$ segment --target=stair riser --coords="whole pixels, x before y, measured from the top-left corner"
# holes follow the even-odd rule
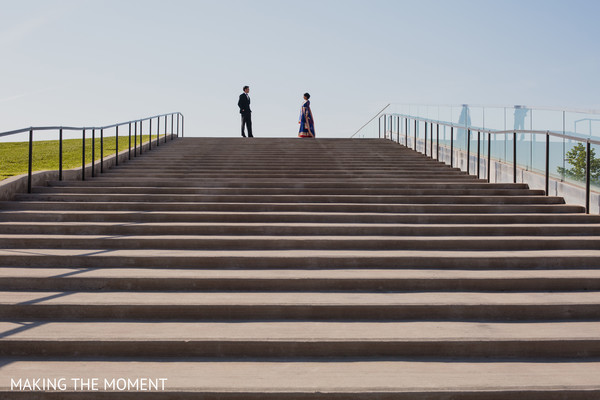
[[[198,181],[186,179],[185,181],[158,180],[147,177],[134,180],[121,179],[116,175],[107,179],[101,176],[92,180],[80,181],[48,181],[49,187],[70,187],[74,186],[86,188],[121,187],[136,187],[142,189],[150,187],[169,188],[177,189],[182,187],[223,188],[237,189],[270,188],[278,190],[287,188],[300,189],[335,189],[335,188],[364,190],[366,185],[352,181],[336,181],[326,182],[304,181],[291,181],[273,182],[269,180],[259,180],[255,179],[243,180],[206,181],[203,185],[197,186]],[[528,190],[527,184],[502,183],[483,183],[479,180],[450,183],[444,182],[435,182],[425,183],[414,180],[408,188],[417,190],[424,189],[449,189],[460,190],[465,189],[472,190],[476,189],[489,190]],[[379,183],[371,181],[367,186],[369,190],[380,189],[387,190],[402,187],[392,186],[386,183]]]
[[[561,340],[453,341],[350,341],[320,341],[316,339],[310,342],[273,340],[265,341],[231,341],[221,340],[199,341],[137,341],[133,340],[117,341],[79,341],[65,340],[52,342],[31,340],[13,340],[0,342],[0,356],[9,357],[164,357],[168,358],[189,357],[211,357],[215,358],[230,357],[276,358],[318,358],[333,357],[337,358],[360,357],[418,357],[423,358],[458,357],[465,359],[476,359],[493,357],[502,359],[517,358],[585,358],[600,357],[600,340],[581,340],[571,341]]]
[[[307,203],[287,204],[215,203],[128,203],[124,202],[104,203],[48,202],[16,202],[10,206],[10,210],[26,210],[49,211],[54,210],[67,211],[147,211],[182,212],[326,212],[349,213],[422,213],[439,214],[458,213],[462,214],[505,213],[578,213],[584,210],[582,206],[542,204],[518,205],[489,205],[483,204],[461,205],[444,204],[416,205],[388,205],[366,204],[311,204]]]
[[[195,400],[199,399],[206,400],[351,400],[508,400],[587,400],[600,398],[600,389],[572,389],[568,388],[548,390],[527,388],[522,390],[484,390],[454,391],[450,390],[442,391],[415,391],[399,392],[391,390],[383,391],[376,389],[368,392],[347,390],[338,392],[299,392],[295,391],[285,392],[200,392],[196,391],[188,392],[182,390],[159,392],[118,392],[118,398],[125,400]],[[8,400],[115,400],[115,392],[22,392],[0,391],[0,398]]]
[[[392,195],[429,196],[460,196],[464,195],[475,196],[520,196],[543,195],[545,191],[539,190],[511,189],[410,189],[367,189],[363,190],[357,189],[345,189],[325,188],[321,189],[269,188],[245,189],[223,188],[184,188],[180,189],[156,188],[116,187],[33,187],[33,193],[43,194],[48,193],[53,194],[57,193],[107,195],[107,194],[136,195],[144,194],[149,195],[165,194],[174,195],[180,194],[210,196],[228,195],[243,196],[287,195],[318,196],[388,196]]]
[[[176,179],[213,179],[217,180],[230,178],[239,179],[327,179],[372,179],[376,180],[380,178],[385,180],[397,178],[392,174],[370,173],[349,173],[341,171],[337,173],[277,173],[278,172],[262,173],[235,172],[229,173],[191,173],[173,172],[153,173],[144,171],[130,172],[124,171],[117,174],[120,179],[134,179],[138,177],[144,177]],[[411,179],[416,179],[445,180],[445,178],[454,178],[460,180],[472,180],[478,178],[454,171],[441,170],[428,172],[429,171],[414,172],[407,174],[397,173],[398,178],[407,177]],[[104,173],[105,177],[109,178],[117,173],[117,171]]]
[[[450,214],[354,214],[332,213],[303,213],[299,214],[289,213],[264,214],[233,212],[229,214],[198,213],[173,213],[165,212],[141,213],[133,211],[93,213],[73,211],[69,213],[56,212],[52,213],[23,210],[23,212],[15,211],[0,212],[0,221],[5,222],[113,222],[121,223],[126,222],[145,223],[212,223],[337,223],[424,224],[501,224],[504,229],[513,224],[533,224],[543,230],[546,224],[567,224],[600,223],[600,216],[578,214],[560,213],[540,215],[532,214],[458,214],[454,215]]]
[[[463,239],[402,240],[389,238],[384,238],[353,240],[293,239],[284,238],[274,239],[259,239],[252,237],[237,239],[223,239],[215,238],[207,239],[167,237],[153,239],[149,238],[123,239],[118,237],[86,239],[80,238],[42,238],[36,239],[30,238],[10,237],[2,240],[2,249],[13,249],[49,248],[58,249],[119,249],[210,250],[361,250],[394,250],[473,251],[551,250],[595,250],[600,249],[600,239],[591,239],[579,238],[554,240],[536,239],[508,239],[498,238],[491,240]],[[600,258],[597,263],[600,267]]]
[[[325,203],[340,203],[341,208],[347,203],[366,204],[408,204],[451,205],[462,204],[477,205],[492,204],[509,205],[564,204],[564,199],[555,197],[533,196],[428,196],[309,196],[269,196],[259,195],[253,196],[247,195],[229,196],[191,195],[120,194],[107,195],[103,194],[92,195],[86,194],[69,194],[61,195],[36,194],[32,195],[17,195],[17,201],[81,202],[133,202],[166,203],[172,202],[187,203],[210,203],[214,202],[233,203],[297,203],[301,204],[312,203],[320,204]]]
[[[166,279],[138,278],[88,278],[66,277],[64,278],[0,278],[0,290],[7,291],[28,290],[53,291],[147,291],[151,292],[176,291],[199,291],[294,292],[318,291],[323,292],[398,292],[402,291],[479,292],[517,292],[521,291],[532,292],[557,291],[600,291],[600,278],[579,278],[512,279],[309,279],[186,279],[170,278]]]
[[[186,256],[165,258],[137,256],[125,257],[100,255],[105,250],[89,250],[90,256],[56,256],[6,255],[0,256],[0,267],[37,267],[60,268],[162,268],[185,269],[361,269],[369,268],[378,269],[466,269],[470,270],[493,269],[503,270],[558,269],[597,269],[600,264],[600,260],[594,256],[564,257],[545,254],[538,257],[521,257],[515,256],[510,258],[494,257],[468,257],[441,255],[443,256],[414,257],[409,254],[404,257],[384,257],[375,255],[359,257],[338,256],[334,258],[324,257],[283,257],[271,256],[263,258],[259,257],[238,257],[234,256],[212,257],[200,257]]]
[[[318,226],[228,226],[224,225],[202,226],[173,225],[149,226],[141,224],[131,225],[112,225],[108,226],[86,225],[75,226],[61,225],[18,225],[0,225],[0,234],[91,235],[232,235],[236,236],[251,235],[290,236],[367,236],[393,236],[468,236],[491,237],[516,236],[577,236],[583,239],[587,236],[600,236],[600,226],[578,227],[571,227],[567,225],[558,227],[554,225],[549,227],[539,226],[504,227],[474,226],[402,227],[396,226],[370,227],[352,226],[336,227],[328,225]],[[577,240],[572,237],[568,240]]]

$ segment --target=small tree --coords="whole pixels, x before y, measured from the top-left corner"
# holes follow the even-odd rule
[[[586,146],[579,142],[576,146],[566,153],[566,161],[574,167],[569,169],[558,167],[558,171],[560,174],[572,179],[580,181],[584,181],[586,177]],[[590,152],[591,170],[590,168],[591,176],[591,181],[596,183],[600,182],[600,159],[596,159],[595,154],[595,150],[592,148]]]

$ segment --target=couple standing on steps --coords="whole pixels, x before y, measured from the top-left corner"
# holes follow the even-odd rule
[[[299,120],[300,128],[298,136],[301,137],[305,137],[314,138],[315,136],[313,116],[310,107],[310,93],[304,93],[304,102],[302,106]],[[240,108],[241,120],[241,133],[242,137],[246,137],[244,127],[246,127],[248,133],[248,137],[253,137],[252,130],[249,90],[249,86],[243,86],[243,93],[239,96],[238,107]]]

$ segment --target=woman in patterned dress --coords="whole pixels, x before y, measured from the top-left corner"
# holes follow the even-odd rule
[[[313,116],[310,107],[310,100],[309,102],[310,94],[305,92],[304,97],[305,102],[302,106],[301,111],[299,122],[300,124],[300,128],[298,136],[302,137],[315,138],[314,121]]]

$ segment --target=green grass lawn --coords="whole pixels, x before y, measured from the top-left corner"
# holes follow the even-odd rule
[[[28,173],[28,142],[8,142],[6,143],[0,143],[0,180],[13,176]],[[32,160],[33,171],[52,170],[59,170],[59,140],[51,140],[49,141],[33,141],[33,162]],[[79,167],[82,165],[82,139],[65,139],[63,142],[63,170]],[[104,156],[106,157],[116,152],[116,137],[104,137]],[[92,162],[92,138],[85,140],[86,164]],[[129,136],[121,136],[119,139],[119,152],[128,149],[129,143]],[[95,160],[100,160],[100,138],[95,138]],[[143,142],[145,143],[149,140],[149,135],[143,135]],[[140,139],[138,136],[138,147]],[[161,139],[165,137],[161,134]]]

